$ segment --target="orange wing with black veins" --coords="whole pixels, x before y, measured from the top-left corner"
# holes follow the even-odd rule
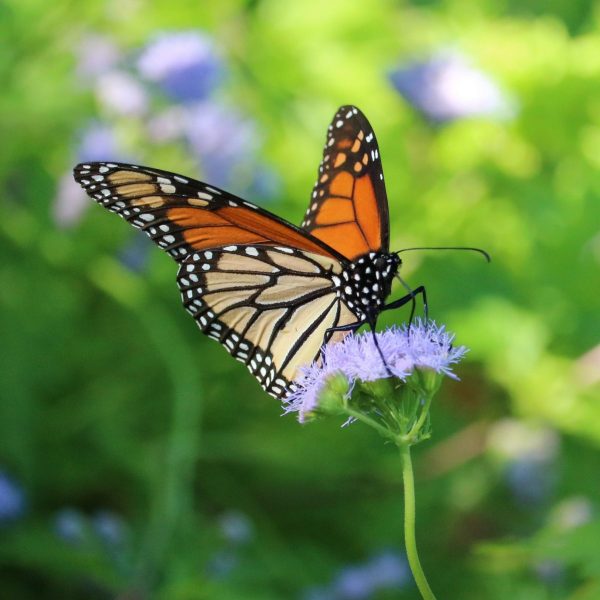
[[[343,106],[337,112],[329,128],[323,157],[309,207],[302,224],[303,228],[350,260],[370,251],[389,251],[389,224],[388,205],[377,141],[372,128],[363,113],[354,106]]]

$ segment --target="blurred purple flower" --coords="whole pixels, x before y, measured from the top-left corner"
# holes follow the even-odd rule
[[[377,591],[401,588],[411,581],[410,573],[407,561],[403,555],[389,550],[373,557],[363,565],[352,566],[341,571],[333,585],[335,597],[340,600],[359,600],[371,598]]]
[[[186,125],[186,116],[187,112],[185,108],[180,106],[171,106],[150,117],[147,123],[147,131],[150,138],[154,141],[159,143],[170,142],[183,137]]]
[[[221,79],[223,68],[222,62],[217,54],[212,39],[199,31],[183,31],[161,34],[148,44],[139,57],[137,64],[139,72],[145,79],[157,83],[165,93],[175,100],[186,103],[205,99],[215,88]]]
[[[482,116],[498,118],[510,118],[515,112],[514,107],[491,78],[471,65],[464,57],[454,52],[443,51],[435,54],[426,60],[413,62],[394,71],[389,76],[393,85],[402,96],[428,119],[441,123],[463,118]]]
[[[515,498],[520,504],[527,505],[536,505],[541,503],[550,495],[554,488],[557,480],[554,466],[552,462],[543,461],[525,457],[523,457],[518,460],[512,462],[507,465],[506,474],[507,482]]]
[[[113,129],[110,125],[100,122],[92,122],[80,132],[76,151],[77,161],[81,162],[102,160],[121,161],[126,162],[131,159],[120,149]],[[87,208],[91,203],[89,199],[80,186],[74,180],[70,168],[58,181],[57,189],[52,209],[54,220],[59,226],[66,227],[73,226],[79,222]]]
[[[501,460],[503,464],[506,481],[517,502],[526,505],[535,505],[545,500],[551,493],[555,486],[557,479],[555,464],[560,448],[560,439],[556,431],[551,428],[514,419],[504,418],[495,423],[488,435],[488,449]]]
[[[373,557],[368,564],[373,579],[379,588],[397,588],[406,585],[412,578],[406,557],[400,553],[388,550],[381,553]]]
[[[403,554],[393,551],[385,551],[372,557],[364,563],[352,565],[340,570],[329,585],[309,588],[302,596],[303,600],[366,600],[375,597],[379,592],[399,589],[410,583],[412,579],[406,558]]]
[[[417,319],[412,325],[409,332],[407,326],[393,327],[376,334],[379,345],[387,364],[387,368],[376,348],[371,331],[358,335],[350,334],[341,342],[324,346],[320,359],[300,369],[300,375],[296,381],[297,388],[286,400],[285,412],[298,412],[300,422],[304,422],[306,416],[317,408],[319,403],[319,393],[329,377],[337,373],[343,374],[352,386],[356,380],[367,382],[390,377],[387,369],[395,376],[405,381],[415,368],[426,368],[456,378],[450,367],[459,361],[467,351],[466,346],[452,347],[454,336],[446,332],[443,326],[439,327],[433,322],[427,322]]]
[[[120,151],[113,127],[105,123],[99,122],[92,122],[80,132],[77,148],[77,159],[81,162],[104,160],[121,160],[124,154]]]
[[[120,516],[110,511],[103,510],[96,513],[92,518],[92,528],[105,545],[111,547],[117,547],[122,545],[126,538],[127,530],[125,522]]]
[[[235,569],[239,562],[238,556],[233,552],[229,550],[223,550],[216,553],[209,562],[207,566],[208,572],[214,577],[218,579],[226,577]]]
[[[59,179],[55,198],[52,206],[52,210],[54,221],[61,227],[70,227],[75,225],[79,222],[90,203],[89,199],[82,189],[80,185],[76,183],[70,170]]]
[[[219,519],[219,525],[222,533],[226,540],[231,543],[237,545],[246,543],[250,541],[253,535],[253,529],[252,522],[243,512],[231,510],[221,515]]]
[[[217,186],[228,187],[239,173],[254,163],[254,154],[258,148],[259,142],[255,124],[235,111],[211,102],[196,104],[187,114],[185,132],[189,143],[193,151],[199,159],[204,178]],[[232,190],[239,193],[241,190]]]
[[[107,37],[99,34],[87,33],[78,45],[76,51],[78,62],[76,68],[77,75],[84,81],[93,81],[97,77],[115,67],[121,57],[120,51],[113,41]]]
[[[124,71],[116,70],[111,70],[99,76],[96,82],[95,89],[95,94],[98,101],[101,105],[111,113],[122,116],[138,116],[142,115],[147,111],[149,102],[146,91],[142,84],[130,74]]]
[[[60,510],[56,515],[54,521],[54,529],[57,536],[70,544],[75,546],[83,544],[87,535],[87,524],[86,517],[78,510],[71,508],[66,508]]]
[[[17,482],[4,472],[0,470],[0,527],[17,520],[24,515],[26,508],[26,501],[24,492]]]

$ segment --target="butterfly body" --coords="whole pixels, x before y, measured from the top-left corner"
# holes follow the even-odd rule
[[[354,106],[341,106],[330,125],[318,177],[302,227],[298,227],[232,194],[191,178],[153,168],[110,162],[83,163],[75,168],[74,177],[94,200],[147,234],[179,264],[177,280],[184,306],[204,333],[221,343],[232,356],[244,363],[269,394],[284,400],[293,388],[300,367],[316,359],[324,342],[341,340],[348,332],[367,322],[373,328],[379,312],[392,306],[400,306],[413,299],[418,289],[389,305],[384,304],[401,261],[397,255],[389,252],[389,224],[387,200],[376,138],[365,116]]]
[[[341,296],[357,316],[359,320],[365,322],[374,321],[379,313],[385,305],[385,301],[391,292],[392,281],[398,270],[401,261],[395,253],[371,252],[355,259],[343,270],[341,279],[337,287]]]

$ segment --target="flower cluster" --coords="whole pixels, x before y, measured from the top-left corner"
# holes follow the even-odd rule
[[[390,81],[400,94],[416,109],[433,122],[442,123],[464,118],[477,117],[506,118],[514,115],[514,106],[489,76],[475,68],[461,55],[455,52],[441,51],[424,60],[411,62],[390,73]]]
[[[309,589],[303,596],[304,600],[367,600],[382,592],[401,589],[407,587],[411,578],[408,564],[405,557],[397,551],[387,550],[373,556],[363,563],[350,565],[339,571],[330,584]]]
[[[438,326],[433,322],[427,322],[417,319],[411,326],[393,327],[374,335],[370,332],[357,335],[350,334],[342,342],[325,346],[319,360],[301,369],[300,377],[296,381],[297,389],[287,398],[285,412],[297,412],[302,423],[319,410],[322,390],[334,376],[341,375],[347,383],[347,389],[351,391],[356,382],[372,382],[392,376],[404,382],[417,369],[426,369],[453,377],[451,366],[459,361],[467,350],[464,346],[452,347],[454,336],[448,333],[443,326]]]
[[[224,85],[227,66],[213,37],[199,30],[160,32],[142,48],[133,52],[125,52],[108,37],[91,34],[76,49],[78,60],[76,74],[82,87],[90,91],[96,102],[97,116],[94,121],[84,126],[76,141],[75,160],[81,162],[103,160],[126,162],[152,162],[139,154],[141,148],[163,147],[173,151],[184,149],[197,163],[198,177],[240,195],[248,195],[255,201],[267,200],[278,193],[278,179],[259,158],[261,136],[257,125],[227,100]],[[80,220],[89,202],[80,188],[73,180],[70,169],[59,182],[53,215],[60,226],[73,226]],[[145,246],[134,245],[124,251],[128,255],[144,252]],[[142,258],[134,264],[145,262]]]

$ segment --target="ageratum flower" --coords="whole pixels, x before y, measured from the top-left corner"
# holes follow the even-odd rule
[[[297,389],[286,400],[285,412],[298,412],[300,422],[304,422],[316,413],[322,412],[322,391],[337,375],[341,380],[341,389],[346,389],[348,397],[357,382],[375,382],[392,376],[405,383],[416,369],[426,370],[456,378],[450,367],[459,361],[467,350],[464,346],[452,347],[453,335],[445,331],[444,327],[417,319],[411,326],[392,327],[381,333],[376,334],[381,355],[377,349],[372,332],[366,332],[358,335],[350,334],[342,342],[325,346],[319,360],[301,369],[300,377],[296,381]]]
[[[14,479],[4,472],[0,471],[0,527],[10,522],[17,520],[25,513],[26,507],[26,501],[24,492]]]
[[[197,31],[181,31],[181,32],[161,34],[151,41],[141,54],[136,65],[140,73],[146,80],[157,83],[164,92],[174,100],[183,103],[193,102],[205,99],[215,88],[221,79],[223,68],[222,61],[218,56],[211,38]]]
[[[489,76],[473,67],[463,56],[454,52],[442,51],[425,60],[412,62],[392,72],[389,77],[396,90],[416,109],[433,122],[442,123],[472,117],[508,118],[514,114],[514,106]]]
[[[237,111],[212,102],[203,102],[190,109],[187,115],[185,135],[192,150],[198,158],[204,179],[239,194],[245,190],[244,179],[249,183],[255,161],[255,154],[259,146],[259,139],[255,124]]]

